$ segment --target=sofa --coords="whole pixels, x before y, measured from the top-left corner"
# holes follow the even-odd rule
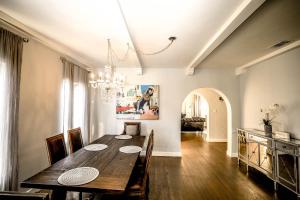
[[[205,126],[206,118],[199,117],[185,118],[184,115],[181,119],[181,131],[201,131],[201,132],[203,131]]]

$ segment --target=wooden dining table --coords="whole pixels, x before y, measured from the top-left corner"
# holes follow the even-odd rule
[[[135,153],[129,154],[120,152],[119,148],[123,146],[134,145],[143,147],[145,136],[133,136],[133,138],[125,140],[116,139],[114,135],[105,135],[91,143],[94,144],[105,144],[109,147],[100,151],[88,151],[83,148],[61,160],[31,177],[21,182],[21,187],[31,188],[46,189],[67,191],[88,192],[100,192],[107,191],[124,192],[125,190],[132,172],[139,155],[139,153]],[[96,179],[84,185],[72,186],[67,186],[59,184],[57,180],[61,174],[71,169],[77,168],[78,167],[93,167],[99,170],[99,174]]]

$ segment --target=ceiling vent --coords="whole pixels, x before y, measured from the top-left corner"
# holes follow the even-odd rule
[[[284,41],[281,41],[277,43],[270,47],[273,48],[278,48],[290,43],[292,41],[286,40],[282,40]]]

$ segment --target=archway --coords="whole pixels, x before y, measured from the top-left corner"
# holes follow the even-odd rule
[[[207,141],[216,142],[227,142],[227,155],[232,156],[232,112],[231,105],[228,99],[224,93],[216,89],[212,88],[199,88],[192,91],[188,94],[183,102],[190,96],[196,94],[200,96],[211,105],[209,105],[209,114],[207,117]],[[214,116],[217,114],[213,112],[217,112],[216,108],[216,104],[214,104],[210,102],[212,98],[216,98],[217,96],[218,100],[223,102],[224,104],[225,111],[224,115],[226,115],[226,122],[224,122],[226,126],[226,128],[225,129],[223,124],[223,131],[224,132],[226,132],[225,139],[221,139],[211,138],[210,134],[215,130],[216,130],[216,127],[212,128],[212,126],[217,126],[213,123],[210,123],[210,121],[215,120]],[[221,109],[219,106],[217,109]],[[222,125],[218,124],[218,125],[222,126]]]

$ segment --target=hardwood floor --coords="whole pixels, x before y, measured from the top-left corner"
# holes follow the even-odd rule
[[[152,162],[150,178],[150,189],[149,200],[215,200],[219,199],[242,200],[289,200],[296,199],[296,195],[290,192],[287,192],[284,188],[280,188],[277,194],[273,191],[273,183],[263,176],[254,172],[247,175],[242,168],[237,167],[237,158],[230,158],[226,156],[226,143],[206,143],[201,137],[194,134],[182,134],[182,158],[153,157]]]

